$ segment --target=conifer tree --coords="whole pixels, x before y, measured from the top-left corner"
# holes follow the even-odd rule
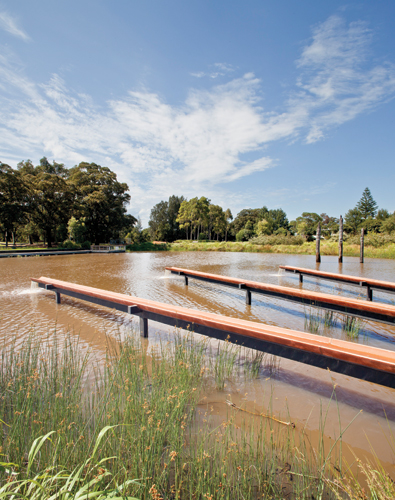
[[[373,198],[369,189],[370,188],[365,188],[365,189],[359,202],[357,203],[356,208],[360,213],[363,220],[368,219],[366,218],[370,217],[374,218],[377,213],[378,206],[376,202]]]

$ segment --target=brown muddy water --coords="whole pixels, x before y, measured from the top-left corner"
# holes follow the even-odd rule
[[[22,343],[32,330],[44,337],[55,329],[61,333],[68,331],[79,336],[82,344],[90,347],[99,357],[106,349],[106,335],[122,337],[138,324],[128,315],[64,297],[61,305],[56,305],[54,293],[31,287],[30,278],[44,276],[172,304],[308,332],[305,318],[316,311],[289,302],[252,294],[252,306],[246,306],[244,292],[190,279],[188,288],[184,284],[184,279],[165,273],[165,266],[176,266],[211,273],[328,293],[357,297],[361,294],[356,287],[334,284],[305,277],[302,286],[292,274],[279,273],[279,264],[313,268],[324,271],[356,275],[395,282],[395,261],[368,258],[362,266],[357,258],[347,258],[341,266],[335,257],[323,257],[322,264],[315,264],[313,256],[202,252],[158,252],[154,253],[94,254],[0,259],[0,340],[6,344],[16,338],[18,343]],[[374,452],[391,475],[395,477],[395,390],[279,358],[279,370],[271,377],[265,370],[254,380],[228,380],[223,391],[213,390],[206,394],[201,406],[202,412],[209,410],[214,420],[219,422],[229,415],[229,407],[224,402],[228,399],[245,410],[258,413],[271,411],[278,419],[295,422],[297,432],[305,431],[314,447],[318,442],[324,419],[325,444],[328,451],[334,441],[357,414],[356,419],[342,437],[342,452],[350,464],[355,456],[372,460]],[[395,327],[366,321],[358,338],[354,342],[365,343],[395,352]],[[151,322],[147,348],[154,346],[161,340],[171,339],[171,331],[162,325]],[[326,328],[321,324],[319,334],[348,340],[342,329],[340,318],[334,327]],[[374,293],[374,300],[395,303],[395,295]],[[237,419],[252,418],[248,412],[238,412]]]

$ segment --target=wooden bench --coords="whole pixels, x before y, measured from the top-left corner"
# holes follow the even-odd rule
[[[148,336],[148,320],[155,321],[247,347],[304,363],[389,387],[395,388],[395,353],[391,351],[291,330],[259,323],[215,314],[158,302],[49,278],[30,278],[42,288],[55,292],[59,304],[61,295],[65,295],[115,309],[123,312],[140,316],[140,332],[142,336]]]

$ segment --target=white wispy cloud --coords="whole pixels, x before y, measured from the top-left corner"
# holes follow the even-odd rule
[[[1,28],[13,35],[22,39],[26,41],[30,40],[30,37],[19,27],[18,27],[16,22],[8,13],[4,12],[0,12],[0,28]]]
[[[210,71],[204,71],[194,72],[190,75],[199,78],[208,77],[214,79],[220,76],[224,76],[235,71],[235,68],[231,65],[227,63],[215,63],[210,66]]]
[[[132,208],[145,218],[153,204],[175,193],[191,196],[204,194],[225,206],[230,206],[229,197],[238,195],[229,195],[226,184],[275,166],[276,161],[263,152],[269,143],[280,140],[313,142],[324,138],[328,130],[354,118],[393,97],[395,93],[395,71],[392,64],[373,64],[369,51],[371,33],[363,22],[347,25],[340,17],[332,17],[313,29],[312,37],[304,47],[296,64],[300,73],[292,93],[285,101],[281,112],[263,108],[260,96],[261,83],[252,72],[205,90],[191,89],[183,105],[171,105],[154,92],[131,90],[124,98],[110,100],[104,108],[94,103],[90,96],[74,93],[57,74],[48,83],[34,83],[17,71],[8,60],[0,58],[1,73],[0,116],[0,146],[7,159],[48,156],[69,165],[85,160],[97,162],[114,169],[121,179],[129,183],[133,201]],[[212,70],[226,74],[234,70],[231,66],[219,63]]]

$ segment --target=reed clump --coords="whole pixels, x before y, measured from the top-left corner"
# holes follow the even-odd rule
[[[319,308],[312,308],[304,311],[305,318],[304,327],[306,331],[316,334],[323,334],[327,328],[341,327],[342,330],[348,338],[354,340],[358,338],[363,331],[365,326],[365,322],[359,318],[352,316],[341,314],[337,314],[332,311],[326,310]]]
[[[0,497],[45,499],[54,498],[112,498],[167,499],[334,498],[344,485],[334,486],[329,468],[331,456],[311,451],[302,433],[296,434],[292,426],[272,415],[270,410],[244,418],[244,410],[230,403],[227,418],[219,423],[210,417],[209,408],[203,416],[197,406],[213,383],[223,387],[225,379],[238,376],[250,362],[252,376],[257,376],[270,365],[274,371],[278,366],[275,360],[269,361],[253,352],[240,354],[242,347],[234,351],[226,342],[216,350],[219,357],[223,348],[226,352],[217,364],[210,359],[207,342],[196,342],[191,335],[176,334],[171,343],[160,345],[148,353],[142,348],[139,338],[131,334],[124,342],[118,343],[109,341],[105,361],[94,363],[94,354],[84,350],[77,340],[66,338],[61,343],[56,335],[44,339],[32,336],[21,347],[4,345],[0,353],[0,406],[3,437],[1,449],[0,478]]]

